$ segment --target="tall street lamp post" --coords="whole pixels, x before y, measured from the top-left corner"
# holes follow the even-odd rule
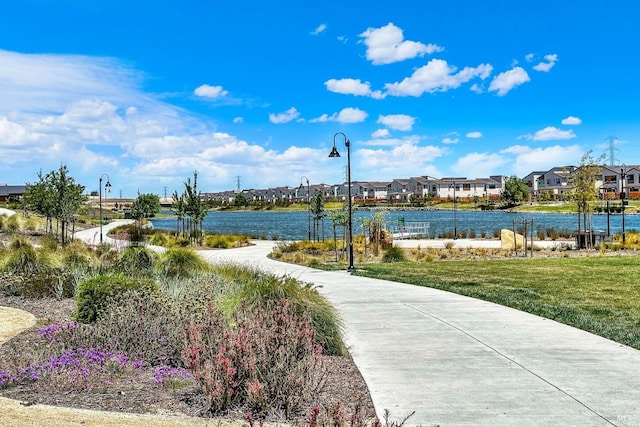
[[[624,245],[626,241],[625,230],[625,194],[624,190],[625,170],[625,165],[623,164],[621,168],[621,194],[620,192],[622,215],[622,241],[623,245]]]
[[[103,223],[102,206],[102,180],[105,175],[107,179],[105,186],[105,196],[111,189],[111,185],[108,173],[103,173],[99,179],[99,210],[100,216],[99,220],[100,224],[100,243],[103,244],[103,232],[102,227]]]
[[[299,188],[302,189],[303,187],[302,179],[306,180],[307,192],[307,203],[308,223],[308,240],[311,241],[311,229],[310,225],[311,221],[310,208],[310,185],[309,180],[306,176],[302,176],[301,179],[301,183]]]
[[[451,185],[453,189],[453,216],[454,240],[458,238],[457,229],[457,225],[456,210],[457,206],[456,195],[456,183],[452,178]]]
[[[344,137],[344,143],[347,150],[347,174],[348,196],[348,234],[349,256],[349,265],[346,271],[352,272],[355,270],[354,263],[353,241],[352,218],[352,198],[351,183],[350,160],[350,142],[346,135],[340,131],[333,135],[333,148],[329,156],[330,158],[341,157],[336,146],[336,136],[341,135]]]

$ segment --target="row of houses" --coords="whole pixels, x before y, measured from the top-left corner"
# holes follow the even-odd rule
[[[452,177],[438,178],[427,176],[420,176],[403,179],[395,179],[391,181],[352,181],[351,186],[352,197],[364,203],[373,202],[407,203],[416,199],[465,200],[494,200],[499,199],[507,176],[493,176],[486,178],[467,179],[466,177]],[[247,199],[252,202],[275,203],[282,202],[291,203],[303,201],[319,192],[323,194],[325,198],[336,200],[347,200],[349,190],[347,182],[338,185],[319,184],[301,185],[297,187],[277,187],[265,189],[250,189],[239,192],[231,191],[204,194],[207,199],[223,203],[232,203],[240,193]]]
[[[395,179],[391,181],[352,181],[351,186],[352,198],[365,203],[370,202],[407,203],[415,199],[444,200],[467,200],[486,201],[499,199],[508,176],[495,175],[488,178],[445,177],[441,178],[423,176]],[[233,191],[205,194],[207,199],[223,203],[232,203],[239,193],[252,202],[275,203],[281,202],[290,203],[305,201],[319,191],[328,199],[346,200],[348,196],[348,187],[347,182],[335,185],[319,184],[301,185],[297,187],[277,187],[265,189],[250,189],[239,192]],[[535,171],[522,178],[529,190],[531,201],[566,199],[571,191],[571,176],[579,168],[575,166],[553,167],[546,171]],[[603,199],[640,198],[640,165],[621,166],[601,166],[599,176],[594,184]]]
[[[621,199],[626,198],[635,199],[640,198],[640,165],[622,166],[601,166],[594,184],[602,199]],[[531,200],[552,199],[564,199],[572,192],[571,181],[571,176],[578,168],[574,166],[565,167],[555,167],[547,171],[533,172],[523,178],[529,190]]]

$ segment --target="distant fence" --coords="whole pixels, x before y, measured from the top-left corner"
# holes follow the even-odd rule
[[[429,238],[430,228],[430,222],[406,222],[401,218],[398,223],[391,226],[387,226],[387,230],[392,234],[394,239],[416,239]]]

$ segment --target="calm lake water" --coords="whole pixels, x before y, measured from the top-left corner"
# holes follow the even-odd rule
[[[298,240],[307,238],[308,228],[307,212],[234,211],[230,212],[210,211],[205,220],[203,225],[206,232],[246,234],[255,237],[267,236],[269,238],[276,236],[281,240]],[[543,214],[529,213],[525,214],[491,211],[455,211],[458,232],[474,230],[479,238],[483,231],[488,237],[492,236],[494,231],[504,228],[513,229],[513,220],[519,229],[524,221],[533,221],[534,232],[540,229],[552,228],[571,231],[577,230],[577,214]],[[428,211],[406,210],[394,210],[386,212],[385,219],[388,229],[393,230],[399,226],[403,219],[406,226],[413,222],[428,223],[429,235],[434,238],[443,233],[454,232],[453,210],[432,210]],[[625,214],[625,231],[640,230],[640,215]],[[353,221],[353,233],[360,233],[362,229],[357,219],[373,217],[375,211],[355,211]],[[607,231],[607,215],[600,214],[591,216],[593,230]],[[176,219],[155,219],[151,221],[156,229],[174,230],[176,226]],[[612,235],[622,230],[622,215],[611,215],[609,223]],[[333,236],[333,231],[330,219],[324,218],[324,233],[327,239]],[[337,230],[339,237],[342,230]]]

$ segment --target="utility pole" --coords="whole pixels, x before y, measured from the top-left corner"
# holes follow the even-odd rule
[[[241,184],[241,176],[239,175],[236,176],[237,192],[240,192]]]

